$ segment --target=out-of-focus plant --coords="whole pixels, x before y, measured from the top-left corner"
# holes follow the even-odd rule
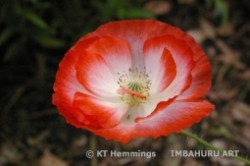
[[[139,18],[152,18],[153,15],[141,8],[143,1],[121,0],[110,0],[100,1],[98,0],[88,1],[70,0],[72,1],[64,0],[59,1],[55,0],[50,1],[28,0],[2,0],[0,7],[0,44],[2,57],[1,60],[7,62],[15,57],[28,55],[35,48],[36,52],[40,50],[43,51],[47,49],[60,49],[69,46],[78,38],[100,24],[107,21],[116,19]]]
[[[211,8],[213,5],[215,9],[214,11],[215,17],[219,17],[220,19],[219,23],[221,27],[222,26],[223,26],[227,24],[229,15],[228,8],[228,7],[227,3],[223,0],[206,0],[206,3],[209,8]]]
[[[104,22],[108,21],[112,19],[122,19],[141,18],[153,18],[153,14],[148,11],[147,11],[142,8],[143,7],[138,5],[138,1],[126,0],[109,0],[105,1],[92,1],[93,6],[95,6],[98,10],[98,14],[97,16]]]
[[[28,49],[33,50],[29,47],[43,47],[54,48],[63,47],[65,44],[65,42],[55,35],[57,35],[56,30],[52,26],[48,24],[46,18],[45,20],[46,12],[51,8],[51,4],[47,2],[41,2],[34,0],[19,1],[15,0],[4,1],[0,8],[1,12],[0,17],[1,28],[0,33],[0,46],[3,48],[1,53],[3,54],[2,61],[8,61],[16,56],[20,56],[28,53]]]

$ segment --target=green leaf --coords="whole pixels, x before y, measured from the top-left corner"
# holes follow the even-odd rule
[[[9,28],[6,28],[0,35],[0,46],[7,40],[9,39],[13,32],[13,30]]]
[[[118,18],[121,19],[137,18],[153,18],[153,14],[149,12],[139,8],[137,9],[138,8],[135,8],[131,9],[122,9],[118,11]]]
[[[222,13],[222,18],[221,25],[223,25],[227,24],[228,20],[228,8],[225,2],[221,0],[215,0],[215,3],[216,7],[219,11],[220,12]]]
[[[45,47],[53,48],[57,48],[64,47],[66,43],[63,41],[59,39],[53,37],[47,36],[36,36],[34,39],[36,42]]]
[[[38,27],[46,29],[44,28],[48,28],[48,25],[44,22],[40,16],[31,11],[27,10],[24,10],[21,12],[23,17],[31,22]]]
[[[16,56],[19,56],[23,49],[24,40],[22,37],[21,39],[16,41],[16,42],[13,43],[9,46],[8,47],[4,55],[2,60],[4,61],[2,62],[6,62],[10,60]]]

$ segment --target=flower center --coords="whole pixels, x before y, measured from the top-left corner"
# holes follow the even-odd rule
[[[151,82],[147,73],[146,72],[145,68],[142,70],[137,69],[139,68],[129,68],[128,72],[123,71],[122,73],[118,73],[119,77],[120,76],[118,81],[117,83],[119,84],[120,88],[118,91],[118,92],[120,95],[121,100],[127,103],[130,107],[134,107],[138,106],[146,101],[148,96],[150,95],[149,92],[151,84]]]

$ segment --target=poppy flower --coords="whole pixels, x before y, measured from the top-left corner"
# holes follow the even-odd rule
[[[129,142],[132,138],[143,137],[151,137],[156,138],[160,136],[166,136],[173,132],[179,132],[184,128],[190,126],[195,122],[199,122],[204,117],[209,115],[214,106],[203,97],[210,89],[211,79],[211,69],[208,59],[205,54],[192,37],[179,29],[168,24],[152,20],[125,20],[107,23],[101,26],[96,30],[82,37],[66,54],[60,63],[56,78],[54,85],[53,104],[56,105],[60,114],[65,117],[66,121],[76,127],[86,129],[94,133],[107,139],[113,139],[120,142]]]

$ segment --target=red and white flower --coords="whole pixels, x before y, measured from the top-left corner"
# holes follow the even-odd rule
[[[107,139],[112,139],[122,142],[127,142],[133,138],[138,137],[153,137],[166,136],[173,132],[179,132],[185,127],[191,126],[195,122],[199,122],[203,117],[208,115],[214,109],[213,105],[203,98],[203,95],[208,92],[211,82],[211,70],[209,62],[206,56],[202,50],[189,35],[179,29],[158,21],[148,20],[130,20],[124,21],[111,22],[101,26],[95,31],[86,35],[77,42],[67,53],[61,62],[56,76],[56,80],[54,85],[53,104],[57,106],[59,113],[65,117],[67,122],[77,127],[86,129]]]

